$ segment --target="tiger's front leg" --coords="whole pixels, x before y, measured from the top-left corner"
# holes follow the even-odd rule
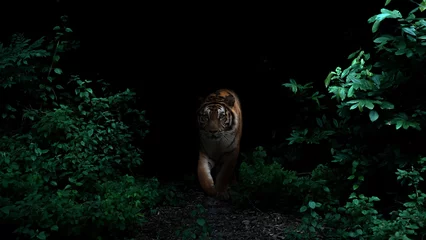
[[[220,199],[229,200],[230,196],[228,189],[229,185],[233,180],[235,168],[236,167],[239,153],[239,148],[236,148],[231,152],[224,155],[221,160],[223,164],[216,178],[216,188],[217,194]]]
[[[210,196],[216,196],[217,194],[214,181],[212,175],[211,176],[211,171],[215,164],[207,155],[200,151],[198,163],[198,167],[197,171],[200,184],[204,191]]]

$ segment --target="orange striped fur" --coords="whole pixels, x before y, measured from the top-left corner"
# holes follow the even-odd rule
[[[201,105],[198,112],[198,120],[200,136],[200,147],[198,165],[198,178],[201,186],[208,195],[224,199],[229,199],[228,187],[233,179],[240,149],[240,141],[242,133],[242,118],[241,105],[238,97],[232,90],[226,89],[221,89],[208,95]]]

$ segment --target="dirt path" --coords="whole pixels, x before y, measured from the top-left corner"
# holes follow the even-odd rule
[[[155,239],[165,239],[169,240],[178,239],[182,239],[176,235],[176,231],[180,229],[187,229],[193,226],[198,226],[196,222],[198,218],[204,218],[211,230],[210,239],[217,240],[222,239],[237,240],[251,240],[260,239],[264,240],[273,239],[286,239],[284,229],[290,228],[294,230],[297,224],[294,218],[277,213],[267,212],[262,212],[256,209],[239,210],[232,207],[229,203],[214,201],[204,196],[202,192],[190,191],[185,194],[186,205],[178,207],[168,206],[164,206],[160,207],[155,215],[149,216],[147,225],[145,224],[138,239],[144,239],[148,240]],[[191,212],[199,210],[199,203],[205,207],[206,212],[194,217],[191,216]]]

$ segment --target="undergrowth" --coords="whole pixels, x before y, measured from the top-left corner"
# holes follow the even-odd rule
[[[302,84],[293,79],[282,85],[292,91],[294,102],[302,109],[309,109],[303,121],[298,121],[287,139],[288,145],[320,145],[322,149],[329,149],[328,154],[314,153],[308,158],[298,161],[308,161],[313,158],[327,159],[306,175],[301,175],[295,171],[282,168],[279,157],[268,157],[266,152],[261,146],[254,150],[241,165],[239,186],[235,188],[234,198],[239,205],[255,204],[259,206],[270,206],[299,214],[302,221],[297,231],[287,231],[287,237],[298,239],[422,239],[426,234],[425,220],[426,220],[425,198],[423,178],[426,167],[423,131],[426,113],[425,96],[422,92],[425,86],[426,20],[416,16],[425,9],[425,0],[405,17],[397,10],[382,9],[380,13],[367,20],[373,24],[372,30],[375,35],[376,53],[371,55],[359,49],[347,58],[353,62],[346,68],[338,67],[328,75],[325,81],[326,92],[311,83]],[[379,32],[380,23],[386,19],[394,29]]]

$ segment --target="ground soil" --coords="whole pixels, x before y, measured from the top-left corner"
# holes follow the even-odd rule
[[[152,239],[165,239],[170,240],[183,238],[176,236],[176,231],[180,229],[186,229],[192,226],[196,226],[196,221],[200,216],[193,218],[190,213],[197,208],[201,204],[206,210],[203,216],[211,230],[209,239],[217,240],[222,239],[237,240],[252,240],[287,239],[283,230],[288,229],[296,231],[298,221],[293,217],[273,212],[264,212],[254,207],[250,209],[238,209],[232,206],[230,202],[219,201],[205,196],[201,191],[191,190],[184,193],[184,201],[187,203],[177,206],[160,206],[157,212],[148,217],[148,222],[142,228],[140,234],[137,239],[151,240]]]

